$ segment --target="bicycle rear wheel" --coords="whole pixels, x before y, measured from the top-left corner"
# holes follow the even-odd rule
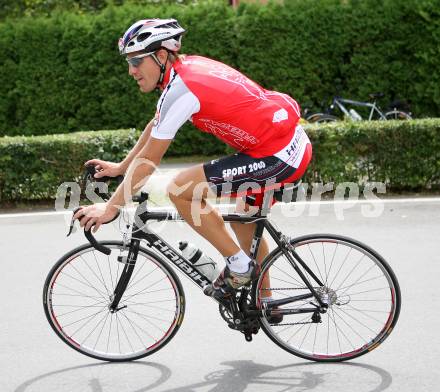
[[[107,241],[101,243],[113,250],[109,256],[97,251],[89,244],[78,247],[61,258],[50,271],[45,282],[43,296],[43,305],[48,322],[60,338],[71,347],[85,355],[101,360],[112,361],[127,361],[141,358],[151,354],[165,346],[172,338],[179,328],[183,319],[185,307],[185,299],[183,289],[179,280],[172,269],[155,254],[148,250],[140,248],[132,277],[115,313],[110,312],[109,306],[112,301],[113,293],[124,266],[122,262],[118,261],[118,256],[126,256],[128,252],[120,241]]]
[[[385,112],[385,116],[386,120],[410,120],[412,119],[411,115],[403,111],[397,110],[393,110],[386,113]]]
[[[322,234],[300,237],[291,241],[294,250],[323,284],[319,286],[304,268],[300,267],[322,300],[328,304],[327,313],[321,315],[321,323],[312,322],[312,312],[292,315],[283,315],[282,321],[272,322],[273,318],[261,317],[260,322],[263,330],[275,343],[290,353],[309,360],[328,362],[348,360],[364,354],[376,348],[391,332],[398,319],[401,303],[400,289],[395,275],[385,260],[373,250],[360,242],[342,236]],[[257,306],[263,310],[265,306],[262,298],[271,294],[273,300],[281,299],[311,293],[282,251],[278,248],[267,257],[258,280],[254,286]],[[313,297],[279,306],[278,310],[312,308],[319,303]]]

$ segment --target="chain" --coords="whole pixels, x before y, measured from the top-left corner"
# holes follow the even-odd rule
[[[288,323],[272,324],[269,325],[273,326],[279,326],[296,325],[300,325],[311,324],[314,322],[299,322],[295,323]]]
[[[308,322],[304,322],[288,323],[271,324],[269,325],[274,326],[278,326],[295,325],[299,325],[312,324],[316,324],[316,322],[310,321]]]

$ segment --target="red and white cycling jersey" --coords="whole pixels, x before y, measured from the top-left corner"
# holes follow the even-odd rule
[[[163,83],[164,89],[157,105],[157,111],[151,135],[159,139],[173,139],[179,128],[189,119],[200,130],[214,135],[237,150],[253,157],[261,157],[273,155],[279,152],[293,141],[296,126],[300,117],[300,108],[296,101],[286,94],[266,90],[236,70],[220,62],[199,56],[187,56],[176,61],[166,75]]]

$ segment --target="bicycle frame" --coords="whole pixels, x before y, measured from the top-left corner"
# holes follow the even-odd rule
[[[133,271],[138,250],[140,245],[140,241],[145,240],[148,246],[154,249],[175,266],[201,289],[212,282],[204,275],[191,265],[193,264],[183,256],[162,238],[148,228],[148,221],[180,221],[184,220],[175,212],[161,211],[148,211],[145,199],[137,208],[135,215],[142,224],[142,228],[136,221],[133,225],[130,249],[126,264],[115,291],[114,299],[109,309],[115,311],[119,310],[118,306]],[[312,277],[318,286],[324,285],[293,249],[289,249],[290,239],[286,237],[269,222],[265,213],[270,207],[269,203],[272,199],[273,191],[266,194],[263,202],[263,206],[255,216],[235,214],[221,214],[225,222],[256,223],[256,228],[252,242],[250,256],[255,259],[265,228],[274,240],[310,291],[310,294],[305,294],[272,301],[267,306],[268,310],[278,306],[314,297],[320,306],[311,308],[276,310],[283,314],[289,314],[325,312],[327,306],[321,299],[314,288],[300,268],[298,264]],[[252,317],[261,316],[263,311],[249,311],[248,315]]]
[[[387,119],[377,106],[376,101],[372,102],[374,103],[357,101],[346,99],[339,97],[335,97],[332,102],[332,106],[336,106],[343,112],[345,116],[350,117],[352,116],[343,104],[343,103],[354,106],[371,108],[368,120],[371,121],[375,112],[378,114],[381,120]]]

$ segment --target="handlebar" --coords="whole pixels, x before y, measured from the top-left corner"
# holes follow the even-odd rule
[[[105,246],[100,244],[93,235],[90,228],[90,230],[86,231],[85,229],[84,232],[85,236],[92,246],[97,250],[107,255],[110,255],[111,253],[111,249]]]
[[[97,171],[94,165],[88,165],[85,169],[84,180],[87,181],[105,182],[113,180],[117,180],[118,184],[122,183],[124,176],[110,177],[106,176],[98,178],[93,177]],[[97,250],[107,255],[111,255],[111,249],[99,243],[93,235],[91,229],[86,231],[84,228],[84,234],[87,239],[92,246]],[[143,192],[138,196],[134,196],[132,201],[136,202],[143,203],[148,200],[148,193]],[[74,230],[74,225],[73,216],[72,217],[69,233],[66,235],[69,236]],[[119,217],[120,213],[119,213],[111,220],[105,223],[106,224],[112,222]],[[79,207],[73,211],[73,215],[81,208]],[[102,196],[104,194],[99,194]],[[109,199],[109,197],[106,198]]]

